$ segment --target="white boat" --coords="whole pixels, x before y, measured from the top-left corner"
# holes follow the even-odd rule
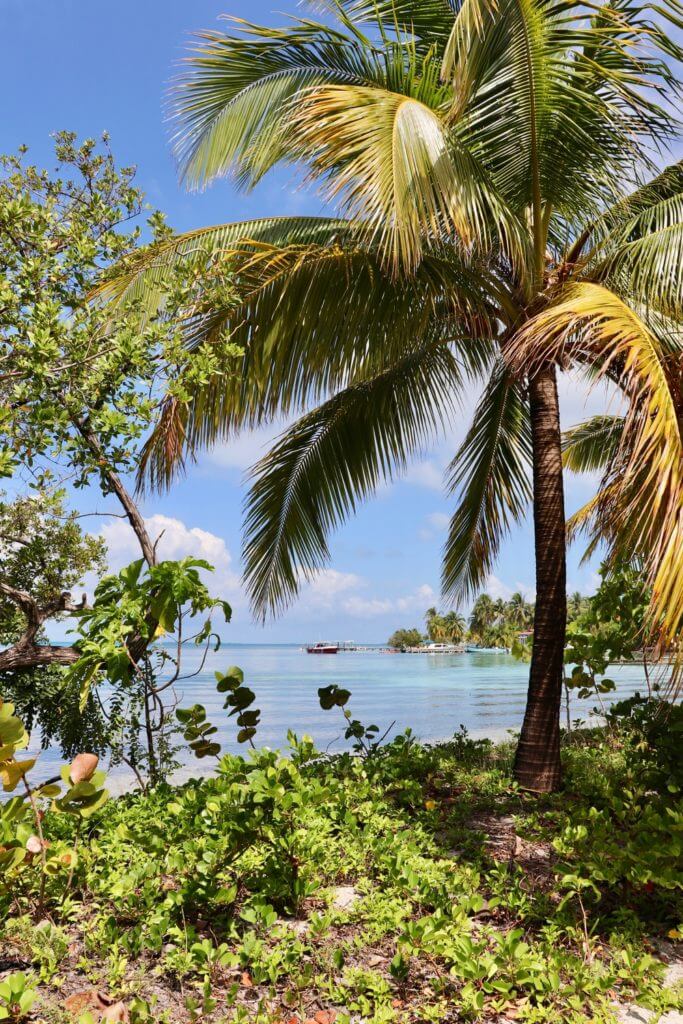
[[[440,643],[432,642],[421,650],[428,654],[446,654],[459,653],[463,651],[463,647],[460,645],[449,643]]]
[[[339,644],[335,644],[327,642],[317,642],[317,643],[309,645],[306,648],[307,653],[312,654],[337,654],[339,650]]]
[[[467,653],[503,654],[509,654],[509,648],[493,647],[481,647],[474,645],[468,645],[466,648]]]

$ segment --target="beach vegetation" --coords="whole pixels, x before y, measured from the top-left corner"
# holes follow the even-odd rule
[[[410,628],[400,628],[394,631],[388,639],[388,646],[401,650],[407,648],[421,646],[424,640],[424,635],[422,631],[415,627]]]
[[[605,728],[576,731],[562,743],[566,792],[538,797],[525,794],[512,779],[513,745],[470,739],[463,729],[451,740],[429,747],[404,734],[363,754],[323,755],[309,737],[290,734],[287,751],[253,750],[246,756],[219,755],[214,774],[173,787],[165,783],[72,813],[62,797],[32,779],[40,765],[21,771],[31,798],[3,804],[3,847],[23,853],[21,864],[0,871],[0,913],[12,919],[0,934],[0,959],[15,966],[2,980],[0,1003],[8,1020],[166,1022],[347,1024],[361,1016],[369,1023],[512,1019],[529,1022],[612,1022],[617,1008],[633,1002],[656,1013],[683,1006],[663,959],[683,935],[680,863],[683,821],[673,748],[658,725],[667,709],[658,698],[644,698],[616,712]],[[83,787],[93,764],[83,755],[64,768],[61,786]],[[35,841],[31,802],[36,802],[48,866],[61,850],[75,855],[45,872]],[[320,699],[332,711],[347,708],[349,693],[327,687]]]
[[[432,641],[438,642],[459,643],[464,639],[466,628],[466,619],[457,612],[452,610],[440,614],[433,606],[425,614],[425,624],[428,638]]]
[[[464,391],[485,380],[471,428],[453,456],[446,483],[454,508],[444,552],[443,591],[454,602],[473,596],[488,577],[508,530],[533,507],[536,541],[536,601],[528,702],[515,768],[518,781],[534,791],[560,785],[560,711],[566,620],[566,539],[557,374],[568,368],[615,386],[626,406],[619,448],[597,499],[586,512],[611,552],[640,557],[651,591],[646,624],[668,647],[676,640],[683,618],[680,553],[681,447],[675,368],[680,362],[681,165],[657,169],[652,157],[676,138],[677,65],[683,53],[668,25],[679,22],[678,4],[666,1],[654,16],[646,3],[587,11],[582,5],[412,3],[334,4],[331,24],[304,18],[279,29],[237,23],[225,32],[206,33],[189,56],[175,94],[176,152],[187,184],[204,185],[233,170],[242,186],[253,186],[278,162],[297,165],[335,207],[332,216],[268,218],[166,237],[131,259],[101,293],[116,303],[143,296],[148,313],[159,309],[159,276],[164,267],[195,267],[196,255],[239,280],[239,299],[215,305],[202,330],[189,323],[189,346],[199,346],[227,329],[244,352],[240,375],[204,375],[180,402],[169,398],[145,453],[144,480],[163,487],[181,467],[186,453],[278,416],[298,416],[254,469],[245,522],[246,580],[257,615],[280,612],[329,557],[328,537],[382,482],[395,476],[436,436],[451,433]],[[652,517],[650,499],[656,489],[660,512]]]

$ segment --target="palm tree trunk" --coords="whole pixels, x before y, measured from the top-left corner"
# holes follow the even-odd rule
[[[536,598],[532,655],[527,705],[515,761],[514,776],[523,788],[538,792],[549,792],[558,788],[561,782],[560,747],[560,714],[563,674],[563,661],[566,627],[566,545],[559,406],[554,365],[542,369],[530,382],[530,405],[533,445],[534,518],[536,571]]]

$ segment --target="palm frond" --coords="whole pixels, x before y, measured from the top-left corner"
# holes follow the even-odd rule
[[[583,275],[590,280],[602,282],[624,294],[671,317],[683,317],[683,276],[680,269],[683,264],[683,191],[645,209],[622,226],[619,236],[614,232],[606,242],[607,254],[592,268]]]
[[[479,250],[490,248],[494,240],[516,254],[525,251],[526,233],[517,217],[509,210],[470,154],[449,131],[438,110],[441,89],[435,96],[425,89],[423,76],[413,96],[407,83],[405,92],[356,86],[327,86],[311,90],[293,115],[292,123],[301,159],[310,167],[312,176],[327,179],[326,195],[341,204],[343,211],[355,221],[361,222],[394,270],[414,271],[428,243],[450,238],[466,248],[475,242]]]
[[[528,406],[516,383],[503,365],[498,364],[478,405],[469,431],[449,467],[448,490],[459,495],[459,504],[452,518],[443,557],[442,590],[452,601],[471,596],[482,586],[493,567],[502,542],[512,523],[520,520],[527,509],[531,496],[530,472],[532,445]]]
[[[596,415],[563,433],[563,466],[576,473],[592,472],[605,469],[610,465],[618,450],[624,425],[623,417],[607,415]]]
[[[248,242],[232,250],[231,258],[241,297],[238,303],[213,311],[211,318],[203,323],[204,333],[193,333],[192,345],[209,345],[226,334],[244,350],[241,364],[194,385],[183,418],[183,443],[187,453],[227,439],[244,427],[252,428],[275,417],[300,413],[336,390],[381,372],[427,338],[456,344],[464,371],[475,376],[489,360],[501,313],[489,296],[488,276],[480,276],[477,266],[458,259],[453,252],[428,254],[412,277],[402,281],[386,274],[376,253],[359,246],[277,246]],[[169,448],[164,439],[166,423],[163,417],[146,445],[139,485],[167,486],[181,463],[180,458],[166,459]]]
[[[350,222],[337,218],[303,216],[305,217],[272,217],[209,226],[174,236],[137,250],[127,259],[116,266],[111,274],[103,278],[92,297],[115,305],[122,302],[142,302],[145,316],[156,316],[165,294],[165,288],[174,269],[180,265],[186,266],[201,278],[208,268],[225,259],[239,243],[249,240],[257,244],[281,245],[312,244],[323,245],[333,240],[340,241],[354,236],[354,227]]]
[[[615,294],[600,285],[585,283],[574,286],[564,298],[523,325],[508,353],[514,364],[525,365],[531,373],[534,364],[546,359],[561,360],[566,356],[599,367],[602,375],[610,373],[628,401],[620,445],[605,481],[595,526],[610,544],[613,554],[640,555],[653,590],[649,613],[651,627],[669,644],[683,631],[683,573],[680,568],[683,539],[683,449],[679,412],[667,373],[667,365],[657,340],[644,321]]]
[[[299,20],[284,28],[270,28],[229,17],[236,35],[208,31],[200,36],[174,89],[172,112],[177,128],[172,142],[185,180],[192,186],[203,185],[235,168],[242,183],[252,185],[286,153],[289,105],[309,89],[324,83],[365,83],[375,81],[382,73],[371,47],[361,40],[322,24]]]
[[[631,192],[622,196],[605,210],[586,231],[583,244],[591,240],[594,245],[601,245],[610,235],[621,241],[628,240],[629,227],[640,215],[663,202],[683,193],[683,159],[667,166],[653,177],[637,185]],[[580,249],[571,255],[576,260],[580,254]]]
[[[339,18],[343,23],[355,26],[366,25],[376,29],[382,36],[391,38],[398,32],[409,36],[417,41],[419,49],[442,48],[448,40],[459,4],[457,0],[309,0],[309,7],[324,11]]]
[[[444,71],[454,83],[451,118],[466,146],[486,167],[509,202],[539,207],[539,195],[546,212],[574,225],[622,194],[625,183],[635,180],[638,167],[648,163],[645,147],[634,143],[634,137],[675,137],[675,118],[651,99],[662,88],[676,89],[675,75],[659,55],[668,42],[651,23],[647,3],[602,5],[590,15],[576,3],[557,5],[546,0],[463,0],[444,58]],[[666,12],[675,17],[672,3]]]
[[[244,553],[245,577],[255,613],[260,616],[281,611],[296,595],[302,583],[313,576],[329,559],[328,536],[354,510],[358,502],[375,491],[378,484],[404,469],[411,454],[419,450],[442,427],[444,418],[450,414],[455,392],[460,382],[460,370],[452,353],[442,345],[434,344],[411,351],[393,366],[338,393],[294,424],[253,469],[254,482],[247,498]]]

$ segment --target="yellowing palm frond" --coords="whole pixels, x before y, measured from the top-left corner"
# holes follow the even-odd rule
[[[653,589],[649,622],[666,643],[673,643],[683,629],[683,449],[679,416],[658,342],[642,319],[616,295],[600,285],[586,283],[574,286],[560,301],[539,313],[523,326],[509,352],[511,360],[519,366],[525,361],[530,373],[536,363],[566,357],[599,366],[601,375],[608,373],[617,383],[628,401],[620,445],[598,507],[597,523],[603,535],[611,541],[613,551],[642,557]]]
[[[415,269],[427,240],[456,235],[464,246],[486,237],[488,217],[479,190],[466,161],[449,142],[447,130],[437,112],[415,97],[379,89],[353,86],[328,86],[311,91],[293,116],[292,127],[301,144],[301,154],[316,175],[329,177],[328,195],[341,201],[349,215],[365,223],[387,258],[396,268]]]

